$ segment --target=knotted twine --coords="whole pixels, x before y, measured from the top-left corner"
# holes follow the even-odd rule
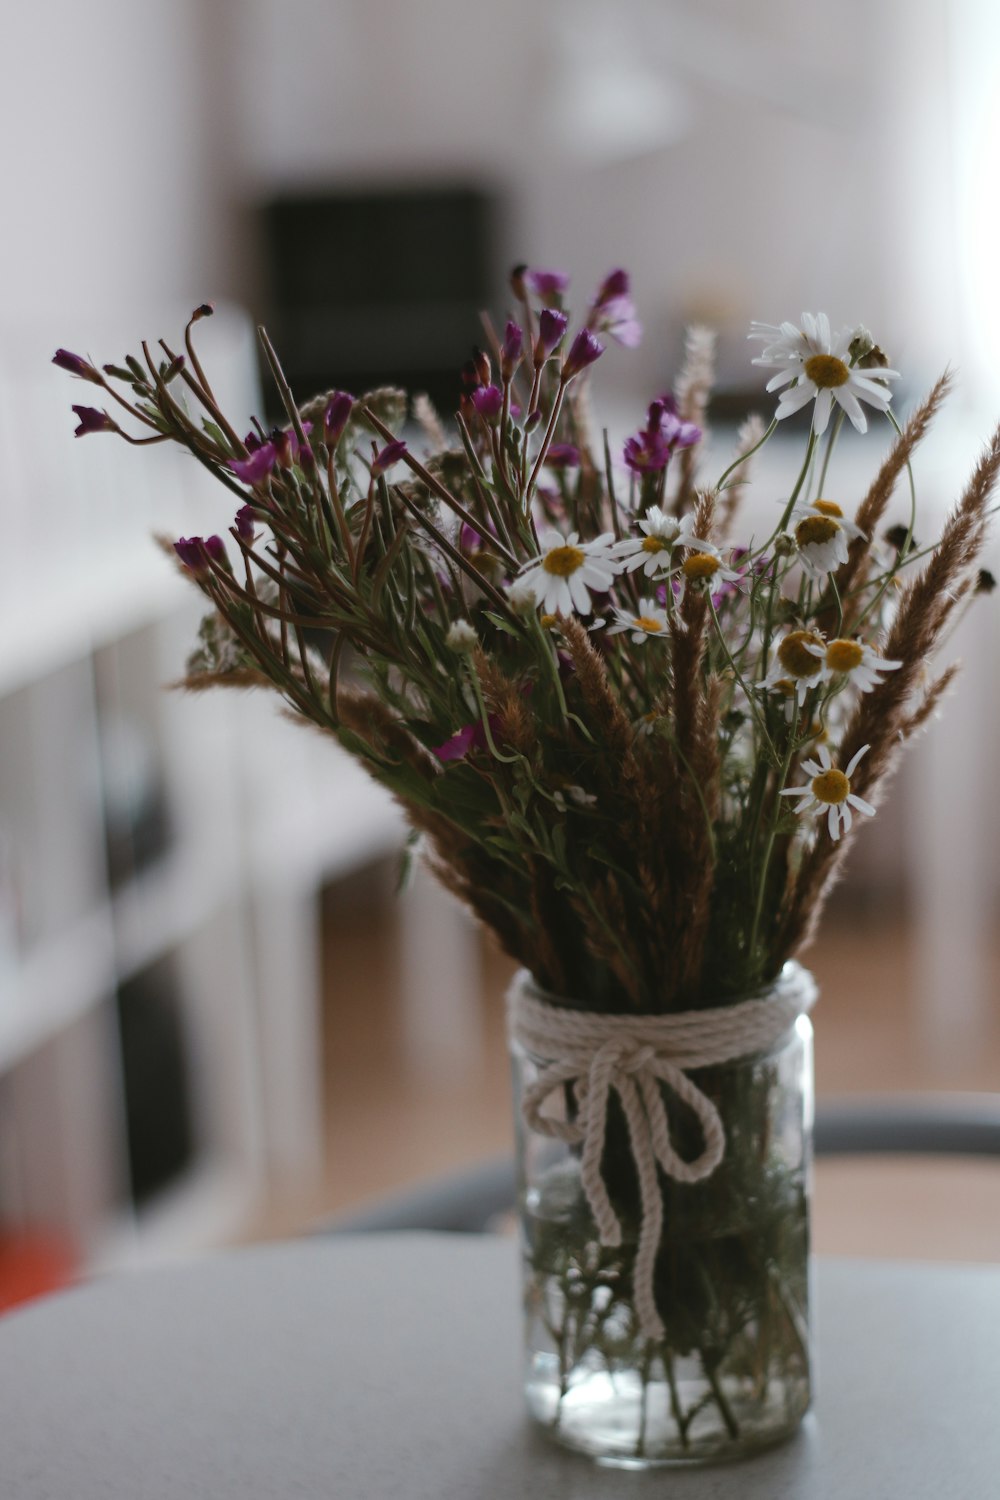
[[[525,970],[516,975],[508,995],[509,1036],[531,1055],[539,1068],[535,1077],[524,1089],[520,1106],[526,1125],[536,1132],[571,1143],[582,1143],[581,1182],[603,1246],[619,1247],[623,1235],[601,1172],[610,1092],[614,1089],[621,1102],[640,1188],[640,1230],[634,1266],[634,1306],[641,1331],[648,1339],[661,1340],[666,1332],[654,1298],[654,1270],[662,1229],[663,1207],[656,1166],[677,1183],[695,1183],[710,1177],[724,1157],[726,1142],[722,1119],[710,1098],[686,1075],[690,1071],[743,1059],[772,1050],[790,1029],[798,1015],[811,1009],[818,993],[810,975],[796,963],[789,961],[766,994],[736,1004],[666,1015],[640,1016],[591,1012],[548,1004]],[[687,1162],[673,1149],[661,1082],[692,1111],[700,1123],[705,1147],[695,1159]],[[545,1103],[568,1085],[573,1089],[578,1111],[572,1121],[543,1113]]]

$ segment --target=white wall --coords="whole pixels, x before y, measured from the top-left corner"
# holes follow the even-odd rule
[[[3,8],[4,77],[0,93],[0,138],[4,142],[3,231],[0,235],[0,322],[27,321],[39,315],[138,303],[151,296],[188,299],[199,284],[213,234],[202,152],[202,97],[192,22],[199,0],[88,0],[87,5],[51,0],[44,4],[9,4]]]
[[[642,354],[619,369],[643,389],[666,373],[682,324],[694,314],[733,328],[722,353],[732,375],[743,371],[742,328],[751,316],[773,319],[824,305],[835,319],[868,320],[896,353],[936,367],[954,355],[961,215],[956,216],[951,58],[954,25],[964,25],[964,57],[974,59],[980,0],[843,1],[838,6],[783,0],[752,6],[733,0],[509,0],[501,7],[464,0],[96,0],[86,6],[55,0],[44,7],[10,6],[5,14],[6,77],[0,95],[0,126],[6,146],[5,230],[0,239],[0,323],[45,312],[256,293],[249,209],[279,186],[350,179],[473,178],[504,192],[511,211],[497,251],[498,270],[516,258],[565,264],[585,292],[612,264],[629,264],[652,337]],[[961,141],[967,160],[978,131],[966,113]]]

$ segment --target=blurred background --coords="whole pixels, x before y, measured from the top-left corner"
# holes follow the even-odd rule
[[[622,435],[673,376],[690,321],[719,330],[715,454],[762,392],[744,343],[748,323],[824,308],[836,324],[866,322],[903,374],[896,403],[903,411],[949,363],[960,372],[955,404],[922,453],[918,480],[929,531],[957,493],[1000,407],[998,11],[984,0],[740,4],[737,0],[510,0],[501,8],[457,0],[90,0],[5,14],[4,227],[0,240],[0,520],[7,566],[0,592],[0,1305],[66,1277],[304,1229],[394,1187],[508,1148],[511,1130],[501,1007],[509,966],[422,874],[396,899],[403,828],[395,810],[333,746],[295,730],[264,700],[172,695],[200,613],[150,534],[208,533],[229,524],[229,504],[179,455],[137,455],[106,438],[74,444],[70,404],[89,396],[48,363],[59,344],[105,363],[162,334],[175,341],[191,308],[208,298],[219,307],[200,344],[237,426],[265,408],[253,324],[267,322],[300,397],[331,384],[358,390],[388,379],[429,391],[447,413],[485,306],[503,316],[508,268],[518,261],[570,271],[579,308],[611,267],[628,266],[647,335],[637,352],[611,351],[596,373],[596,398]],[[1000,1009],[997,997],[996,607],[987,599],[953,645],[967,665],[945,713],[907,760],[888,806],[863,834],[811,961],[823,990],[816,1019],[820,1094],[1000,1088]],[[820,1249],[998,1257],[1000,1188],[995,1167],[824,1167],[816,1215]],[[841,484],[856,499],[885,442],[845,443]],[[789,454],[779,442],[760,478],[780,488]]]

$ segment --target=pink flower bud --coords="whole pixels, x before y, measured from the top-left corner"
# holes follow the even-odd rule
[[[371,468],[372,474],[376,476],[383,474],[404,456],[408,448],[404,441],[396,440],[385,445],[375,456],[372,461]]]
[[[564,361],[561,376],[562,382],[566,383],[594,363],[604,353],[604,347],[589,329],[584,328],[576,336]]]

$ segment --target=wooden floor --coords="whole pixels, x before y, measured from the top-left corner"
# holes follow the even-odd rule
[[[329,891],[324,903],[325,996],[326,1169],[316,1189],[275,1202],[260,1230],[261,1237],[291,1233],[399,1187],[510,1149],[512,1125],[503,1019],[503,995],[512,966],[484,942],[481,993],[469,995],[479,1040],[458,1074],[415,1059],[407,1045],[400,1001],[400,945],[389,876],[377,869]],[[817,1093],[823,1096],[903,1090],[1000,1090],[1000,1004],[988,1043],[957,1063],[922,1050],[913,1012],[914,944],[905,919],[872,913],[869,907],[834,910],[807,960],[820,985],[821,1000],[815,1013]],[[822,1161],[816,1170],[815,1247],[825,1253],[1000,1261],[1000,1161],[929,1160]]]

